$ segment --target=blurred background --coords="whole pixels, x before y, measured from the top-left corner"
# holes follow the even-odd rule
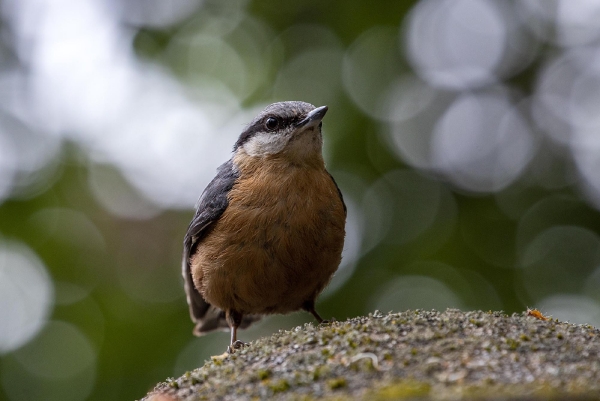
[[[600,2],[589,0],[436,0],[369,2],[351,1],[306,2],[187,0],[0,0],[0,400],[122,400],[140,398],[158,381],[185,373],[227,348],[227,332],[194,339],[180,276],[181,243],[199,194],[228,156],[237,136],[258,111],[273,101],[301,100],[330,107],[324,123],[325,159],[343,192],[349,210],[344,258],[338,273],[317,304],[322,316],[342,319],[375,311],[458,308],[522,312],[528,305],[567,322],[600,324]],[[240,335],[246,341],[313,320],[308,313],[269,317]]]

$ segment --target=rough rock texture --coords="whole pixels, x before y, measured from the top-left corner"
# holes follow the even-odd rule
[[[158,384],[143,400],[151,401],[222,399],[230,400],[263,399],[381,399],[522,399],[600,399],[600,330],[588,325],[575,325],[550,319],[545,321],[526,314],[509,316],[499,312],[423,311],[418,310],[383,315],[378,312],[362,317],[315,327],[309,324],[261,339],[233,355],[224,354],[214,357],[203,366],[178,378]]]

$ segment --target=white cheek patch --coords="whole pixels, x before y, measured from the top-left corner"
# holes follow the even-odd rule
[[[279,153],[284,149],[288,142],[289,137],[281,134],[265,133],[259,133],[242,145],[242,147],[247,154],[251,156],[260,156]]]

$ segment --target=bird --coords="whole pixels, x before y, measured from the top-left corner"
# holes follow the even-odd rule
[[[237,330],[246,328],[264,315],[283,314],[304,310],[311,313],[319,324],[325,322],[315,308],[316,299],[330,281],[341,261],[347,212],[342,193],[332,175],[327,171],[322,154],[322,120],[328,110],[327,106],[316,107],[309,103],[297,101],[271,103],[247,125],[234,144],[231,158],[217,169],[216,175],[200,195],[193,218],[184,237],[182,271],[191,320],[194,324],[193,335],[200,336],[215,330],[230,330],[230,343],[227,350],[231,354],[248,344],[237,339]]]

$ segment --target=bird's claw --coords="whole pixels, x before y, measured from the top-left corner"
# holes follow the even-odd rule
[[[237,340],[230,345],[228,346],[227,351],[230,354],[234,354],[235,352],[235,350],[240,349],[244,347],[249,346],[249,343],[246,343],[239,340]]]

